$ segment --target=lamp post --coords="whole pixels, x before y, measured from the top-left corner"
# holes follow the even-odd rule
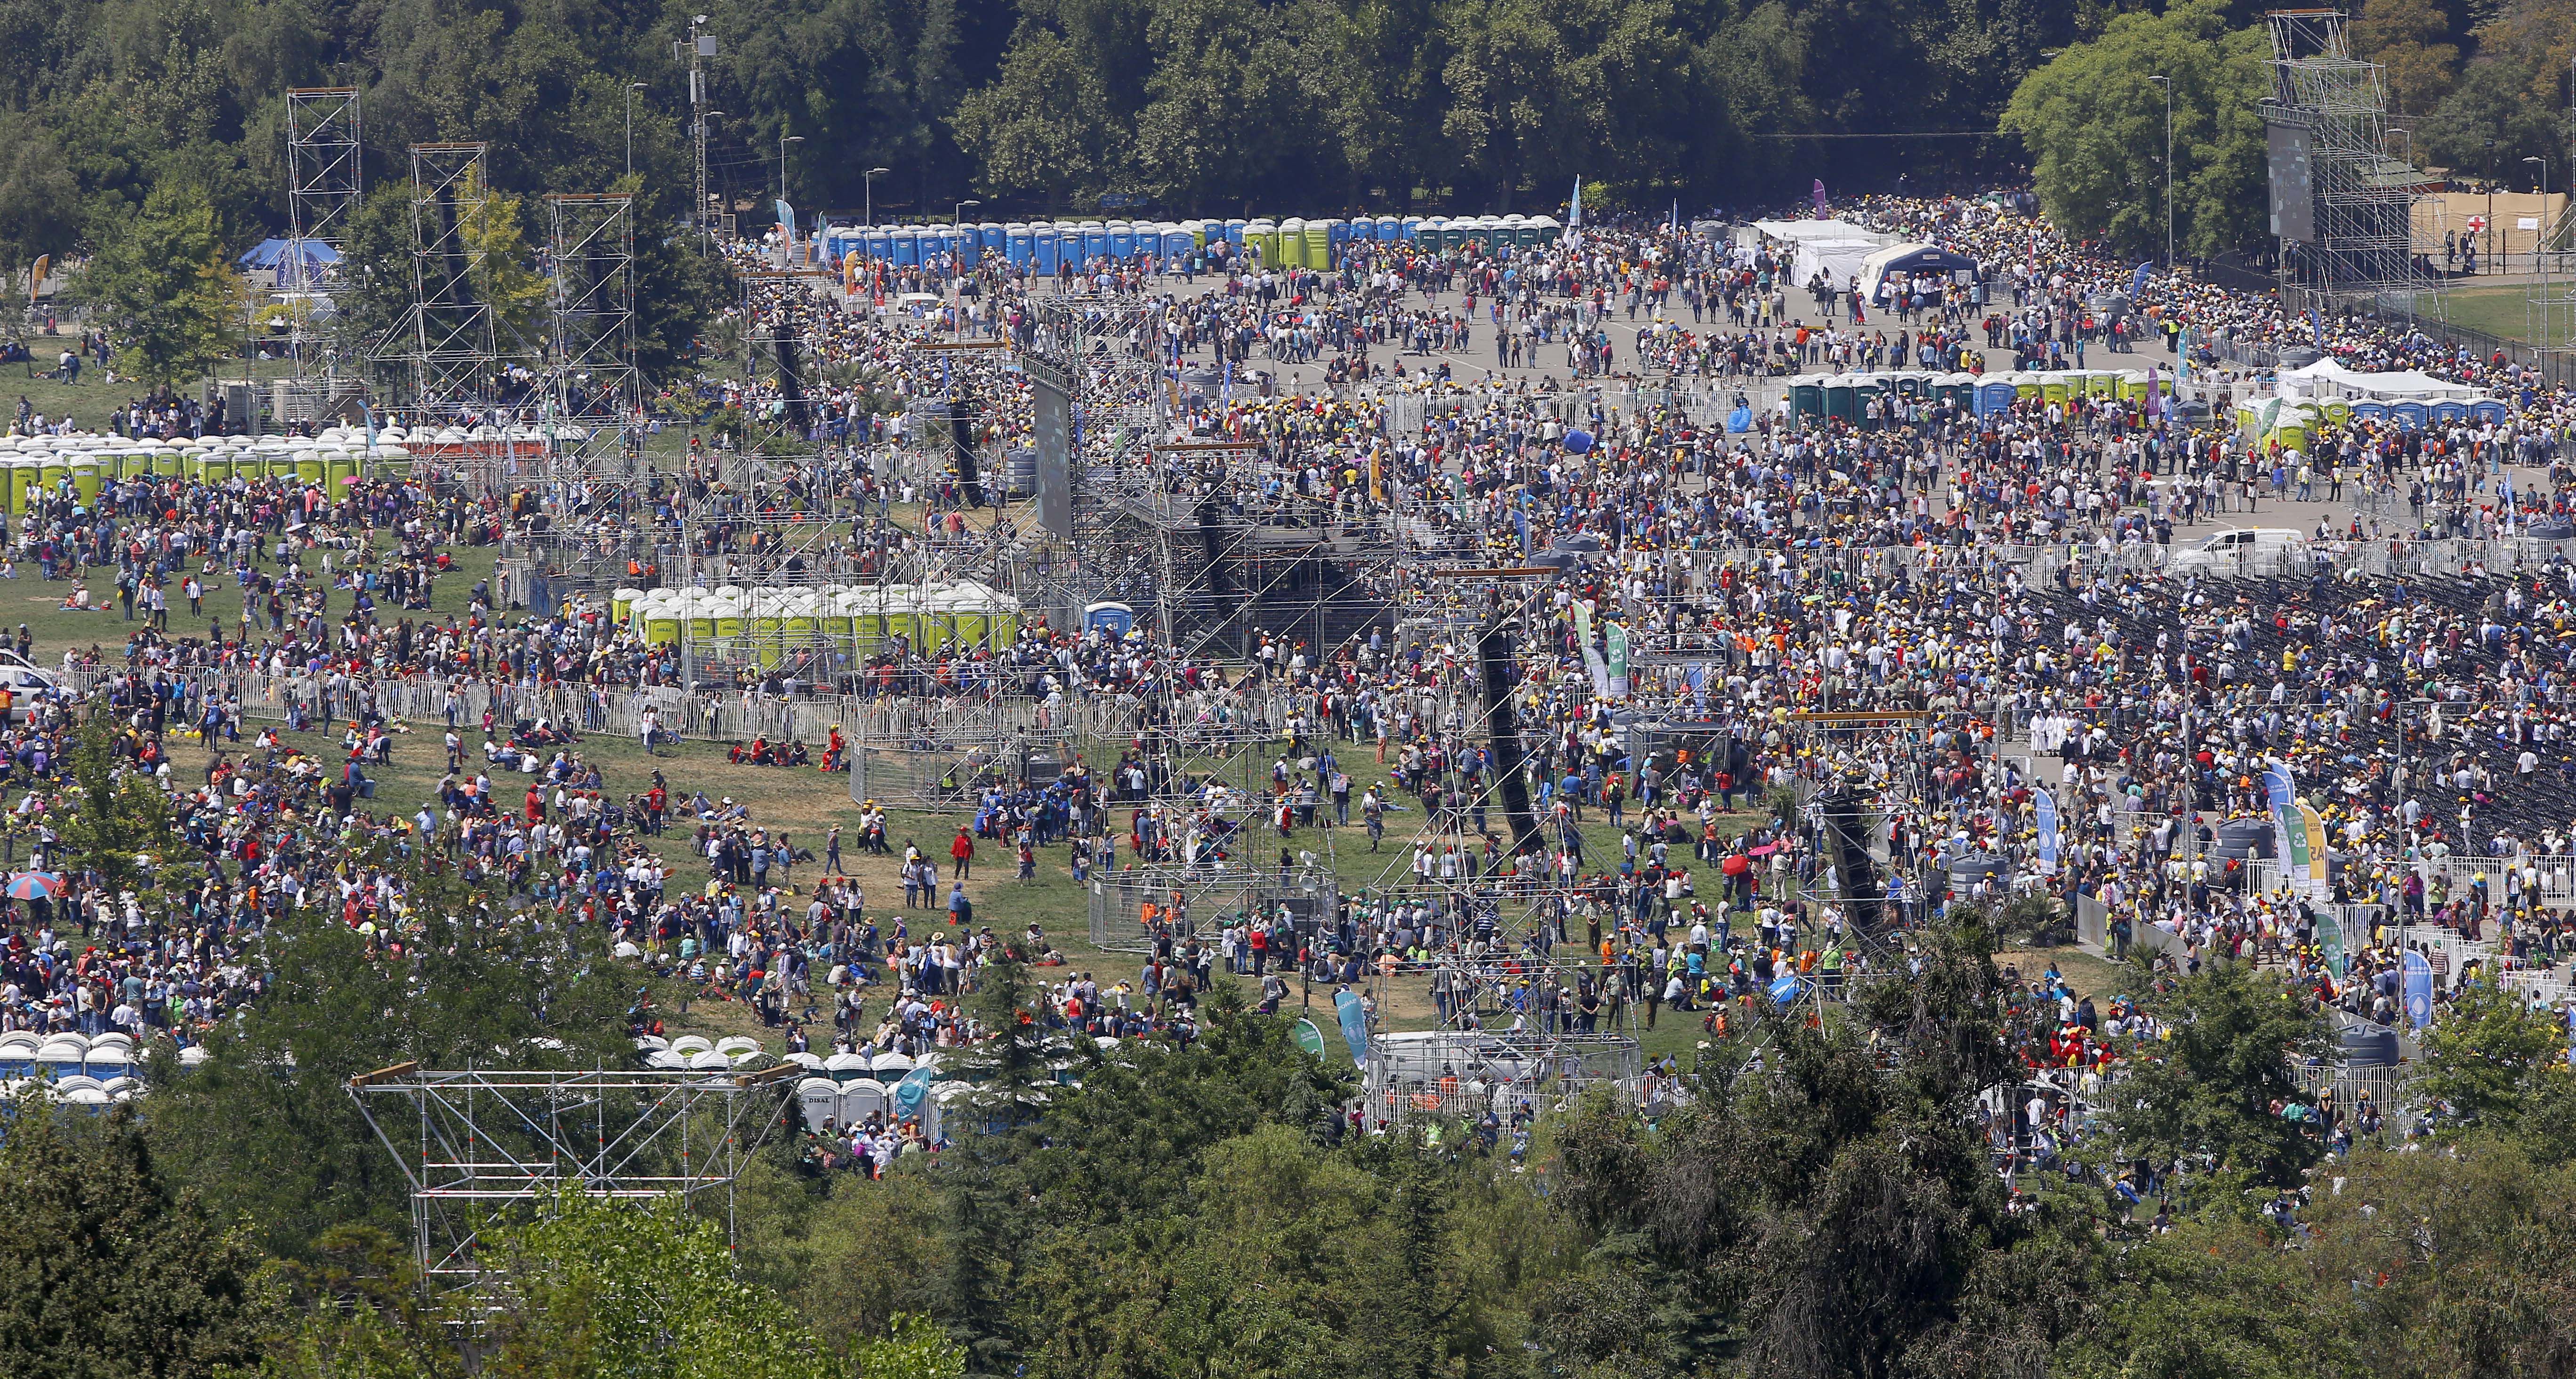
[[[875,175],[887,175],[890,170],[883,167],[865,169],[863,176],[863,193],[865,200],[865,208],[863,212],[863,220],[869,226],[873,227],[872,200],[872,180]]]
[[[706,224],[709,234],[713,235],[721,224],[721,216],[710,216],[708,205],[709,196],[704,173],[705,151],[709,136],[708,127],[711,123],[724,117],[727,112],[709,109],[701,112],[698,119],[697,145],[700,165],[698,214]]]
[[[633,119],[635,95],[647,89],[644,83],[632,83],[627,88],[625,119],[625,172],[630,175],[634,172],[633,155]]]
[[[2492,266],[2495,248],[2503,241],[2496,223],[2494,209],[2495,184],[2497,179],[2493,171],[2496,141],[2491,137],[2486,140],[2487,157],[2486,161],[2488,186],[2485,223],[2487,232],[2490,237],[2484,257]]]
[[[2167,250],[2165,266],[2169,273],[2174,267],[2173,137],[2171,93],[2173,84],[2168,76],[2156,75],[2148,78],[2160,86],[2164,100],[2164,131],[2165,135],[2164,158],[2164,206],[2167,234]]]
[[[784,202],[787,198],[787,167],[786,162],[788,145],[805,141],[805,136],[795,136],[785,133],[782,127],[779,152],[780,179],[779,190],[779,199]]]
[[[2535,217],[2535,224],[2541,227],[2535,237],[2534,256],[2535,271],[2545,271],[2545,265],[2542,255],[2543,244],[2547,229],[2545,222],[2547,209],[2547,163],[2545,158],[2538,156],[2526,156],[2521,161],[2538,167],[2540,203],[2539,215]]]

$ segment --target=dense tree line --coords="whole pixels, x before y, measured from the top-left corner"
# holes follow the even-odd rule
[[[2322,1046],[2323,1014],[2304,994],[2245,964],[2126,979],[2172,1038],[2147,1042],[2100,1146],[2002,1181],[1973,1111],[1979,1093],[2019,1082],[2016,1002],[1979,916],[1927,935],[1909,980],[1871,985],[1836,1019],[1758,1021],[1708,1056],[1689,1105],[1651,1124],[1604,1095],[1550,1115],[1523,1156],[1455,1124],[1360,1137],[1340,1115],[1354,1079],[1220,988],[1195,1044],[1074,1051],[1080,1086],[1053,1081],[1066,1054],[1018,1019],[1033,990],[1017,967],[995,965],[968,1001],[1005,1036],[979,1049],[980,1092],[951,1112],[970,1128],[935,1161],[909,1156],[880,1179],[820,1169],[786,1138],[763,1150],[740,1199],[738,1252],[711,1215],[566,1199],[485,1234],[477,1254],[507,1285],[457,1297],[422,1292],[410,1270],[399,1181],[349,1111],[343,1078],[382,1059],[448,1060],[498,1044],[578,1063],[616,1055],[623,982],[571,936],[520,933],[469,917],[393,958],[327,921],[286,928],[280,985],[194,1074],[166,1070],[145,1115],[71,1116],[23,1104],[0,1142],[0,1182],[20,1227],[0,1241],[0,1373],[444,1379],[471,1371],[526,1376],[955,1379],[962,1375],[1740,1376],[2128,1376],[2559,1373],[2576,1337],[2575,1082],[2551,1018],[2477,991],[2427,1045],[2419,1090],[2442,1114],[2433,1153],[2364,1146],[2343,1160],[2281,1109],[2289,1060]],[[2159,1202],[2124,1203],[2114,1178],[2142,1159],[2160,1163]]]

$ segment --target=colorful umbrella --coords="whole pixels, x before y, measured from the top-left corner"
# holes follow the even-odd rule
[[[55,874],[30,871],[12,874],[6,882],[5,893],[8,898],[28,900],[42,899],[49,900],[58,897],[66,887],[63,879]]]

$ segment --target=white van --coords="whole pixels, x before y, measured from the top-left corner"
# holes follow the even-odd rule
[[[2222,531],[2173,549],[2164,569],[2168,575],[2237,576],[2283,574],[2293,557],[2305,556],[2308,538],[2296,529],[2241,528]]]

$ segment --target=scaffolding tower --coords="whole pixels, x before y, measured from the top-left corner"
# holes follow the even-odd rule
[[[2443,319],[2438,279],[2413,251],[2412,208],[2425,180],[2417,169],[2388,153],[2387,102],[2381,67],[2353,55],[2342,10],[2318,9],[2275,10],[2265,15],[2272,48],[2273,94],[2266,108],[2276,232],[2281,240],[2280,276],[2285,304],[2324,307],[2353,300],[2383,314],[2429,320]]]
[[[621,194],[557,195],[546,197],[549,215],[549,400],[558,421],[579,427],[596,440],[558,448],[544,469],[548,482],[634,483],[643,473],[640,454],[641,378],[634,329],[636,303],[634,226],[631,196]]]
[[[292,419],[311,420],[337,402],[340,391],[338,337],[333,327],[338,296],[344,286],[341,261],[348,228],[363,192],[361,95],[357,87],[290,88],[286,103],[289,237],[277,274],[276,289],[290,295],[286,303],[290,351],[297,380],[287,412]],[[331,381],[317,386],[307,381],[318,372]]]
[[[423,422],[454,422],[501,404],[504,365],[519,356],[503,351],[503,323],[485,297],[487,222],[494,209],[483,166],[488,144],[475,142],[413,145],[410,226],[412,235],[411,302],[403,319],[378,346],[375,360],[397,385],[392,409]]]
[[[416,1267],[425,1288],[436,1293],[472,1288],[482,1281],[481,1237],[508,1216],[566,1192],[629,1200],[679,1199],[689,1209],[720,1213],[731,1242],[735,1234],[735,1184],[754,1156],[784,1126],[797,1070],[792,1064],[745,1074],[697,1070],[425,1070],[407,1063],[350,1079],[348,1095],[407,1180]]]

